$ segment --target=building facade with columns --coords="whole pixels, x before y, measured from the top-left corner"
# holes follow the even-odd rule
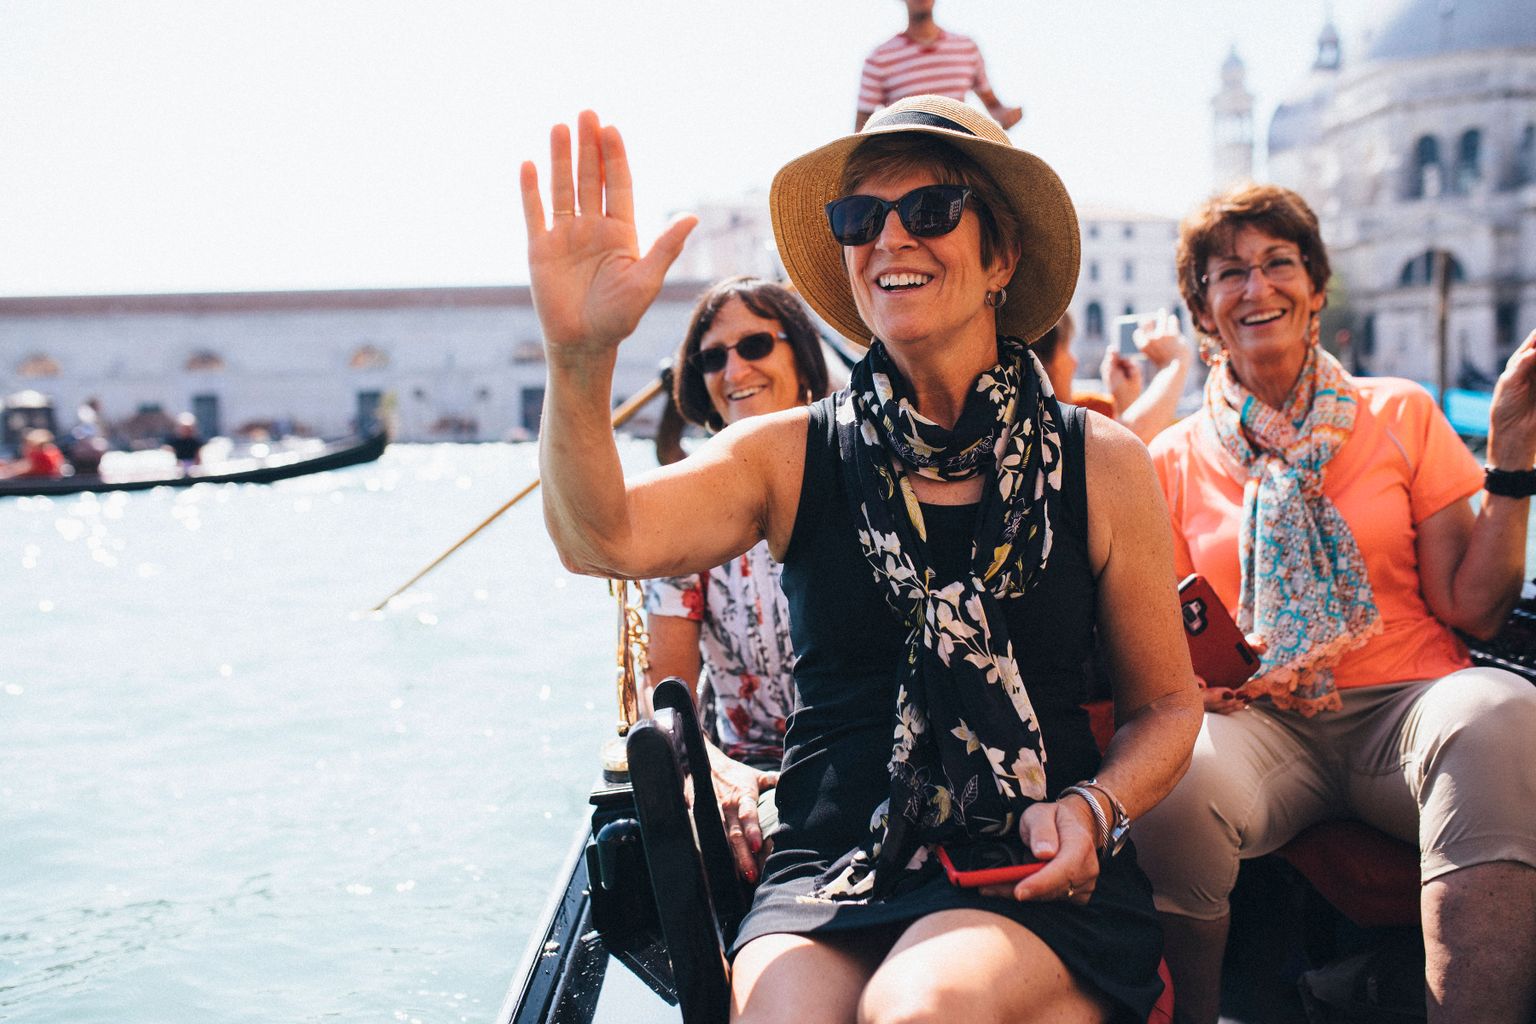
[[[1299,191],[1318,212],[1337,280],[1330,318],[1349,333],[1348,358],[1362,371],[1436,381],[1442,303],[1438,277],[1442,252],[1448,278],[1444,308],[1448,386],[1488,389],[1506,357],[1536,322],[1536,7],[1528,0],[1405,0],[1387,11],[1356,58],[1344,51],[1332,26],[1324,26],[1311,70],[1271,119],[1267,137],[1269,178]]]
[[[1077,286],[1069,309],[1084,345],[1105,343],[1111,337],[1115,317],[1135,314],[1152,314],[1163,308],[1182,315],[1174,261],[1174,246],[1177,236],[1177,220],[1129,209],[1085,204],[1078,207],[1082,258]],[[1078,351],[1086,375],[1097,371],[1098,352]]]
[[[17,298],[0,298],[0,398],[26,389],[52,399],[62,429],[71,427],[77,406],[95,398],[109,423],[194,412],[204,434],[235,434],[244,428],[287,429],[325,437],[342,436],[387,412],[399,441],[518,440],[536,435],[543,402],[546,364],[528,287],[449,288]],[[674,353],[703,282],[670,281],[621,351],[614,385],[615,403],[657,379],[660,361]],[[653,406],[633,422],[635,432],[646,433],[660,408]]]

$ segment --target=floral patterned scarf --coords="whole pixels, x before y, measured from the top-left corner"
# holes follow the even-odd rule
[[[1269,408],[1235,379],[1223,354],[1207,378],[1204,400],[1218,442],[1247,472],[1239,548],[1241,575],[1238,626],[1263,637],[1268,645],[1258,677],[1247,689],[1305,717],[1342,707],[1331,672],[1340,658],[1383,629],[1364,561],[1349,526],[1322,489],[1326,464],[1351,435],[1357,409],[1357,388],[1337,360],[1314,343],[1294,389],[1281,410]]]
[[[1023,595],[1039,578],[1051,553],[1050,505],[1058,499],[1061,483],[1061,413],[1042,367],[1020,339],[999,338],[1000,363],[977,377],[955,428],[947,430],[916,412],[906,384],[878,339],[853,372],[849,388],[837,397],[836,430],[860,544],[881,592],[906,630],[908,657],[899,668],[889,798],[873,815],[868,843],[845,854],[820,878],[812,899],[859,900],[885,897],[928,860],[933,844],[958,835],[1011,837],[1023,808],[1046,796],[1045,749],[1034,710],[1014,655],[1001,601]],[[958,579],[941,578],[930,563],[923,515],[907,472],[947,481],[986,476],[967,572]]]

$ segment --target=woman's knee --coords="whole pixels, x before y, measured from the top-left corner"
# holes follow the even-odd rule
[[[878,974],[866,988],[858,1006],[857,1024],[951,1024],[957,1020],[970,1024],[1017,1024],[1034,1021],[1076,1021],[1091,1024],[1109,1019],[1111,1008],[1098,994],[1083,991],[1063,968],[1055,989],[1043,985],[1033,989],[1023,1000],[1011,1000],[1001,995],[1002,986],[984,987],[943,978],[920,979],[907,976],[888,984],[881,983]],[[951,966],[952,974],[965,974],[963,967]]]
[[[1536,734],[1536,688],[1516,677],[1492,670],[1470,670],[1440,681],[1420,702],[1412,733],[1406,737],[1404,757],[1410,791],[1418,802],[1421,872],[1427,880],[1459,868],[1499,861],[1536,862],[1536,820],[1529,809],[1536,804],[1536,756],[1530,745]]]
[[[1522,771],[1528,776],[1536,771],[1536,758],[1531,751],[1531,738],[1536,735],[1536,688],[1515,675],[1496,669],[1476,668],[1454,674],[1433,685],[1418,701],[1405,743],[1407,757],[1418,762],[1429,776],[1453,766],[1466,770],[1506,773]]]
[[[1107,1012],[1097,994],[1086,992],[1052,949],[1035,934],[1007,918],[980,911],[946,911],[921,919],[908,930],[866,985],[858,1003],[857,1020],[862,1024],[935,1024],[961,1020],[969,1024],[1018,1024],[1030,1021],[1091,1022],[1105,1019]]]
[[[878,972],[866,987],[858,1003],[856,1021],[860,1024],[937,1024],[942,1020],[974,1020],[968,1008],[957,1007],[955,996],[945,992],[947,987],[940,978],[890,978],[882,980]]]
[[[814,1024],[846,1024],[853,1019],[859,995],[879,958],[853,943],[835,943],[792,934],[769,934],[749,942],[738,954],[732,969],[732,1021],[741,1024],[793,1021]]]
[[[1237,873],[1241,847],[1241,823],[1234,816],[1232,805],[1237,802],[1222,778],[1220,769],[1209,759],[1197,758],[1172,792],[1133,823],[1131,835],[1136,845],[1137,861],[1152,882],[1158,909],[1200,918],[1216,917],[1226,912],[1227,898]]]

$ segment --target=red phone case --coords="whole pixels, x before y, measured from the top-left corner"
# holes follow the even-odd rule
[[[955,886],[971,888],[1016,882],[1036,872],[1045,866],[1046,861],[1034,861],[1027,863],[976,870],[963,871],[955,867],[947,851],[943,846],[938,846],[938,857],[951,884]]]
[[[1179,584],[1181,613],[1195,671],[1212,687],[1238,688],[1258,670],[1260,662],[1206,579],[1198,574],[1192,574]]]

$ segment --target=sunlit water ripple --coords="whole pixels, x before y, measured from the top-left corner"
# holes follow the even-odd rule
[[[381,616],[364,613],[535,475],[532,446],[393,446],[378,464],[269,486],[210,486],[129,495],[0,501],[0,996],[0,1017],[38,1024],[136,1021],[485,1021],[492,1018],[579,821],[597,768],[595,751],[612,726],[612,615],[604,584],[565,573],[543,531],[536,495],[519,505]],[[651,465],[647,448],[626,447],[626,462]]]
[[[532,446],[392,446],[379,464],[270,486],[212,486],[95,498],[0,500],[0,987],[0,1018],[44,1024],[109,1022],[488,1021],[493,1017],[585,807],[600,742],[611,732],[613,619],[604,584],[564,573],[542,529],[536,495],[510,512],[383,615],[362,614],[535,475]],[[648,446],[626,445],[627,465],[652,465]]]

